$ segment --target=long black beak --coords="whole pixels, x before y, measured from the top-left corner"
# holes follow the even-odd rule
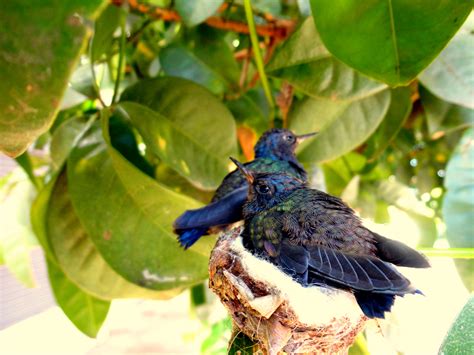
[[[298,144],[309,138],[310,138],[318,134],[318,132],[313,132],[311,133],[305,134],[296,136],[296,139]]]
[[[232,157],[230,157],[230,159],[238,168],[243,174],[246,178],[248,182],[251,186],[252,182],[253,184],[254,178],[253,172],[252,172],[245,168],[243,164],[242,164],[234,158]]]

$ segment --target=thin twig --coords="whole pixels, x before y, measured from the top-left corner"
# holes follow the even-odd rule
[[[106,107],[107,106],[103,100],[101,96],[99,84],[98,85],[94,66],[94,62],[90,59],[90,68],[92,79],[92,83],[93,89],[100,103],[101,103],[102,107]],[[92,58],[91,51],[92,53],[92,41],[89,46],[89,58],[91,58]]]
[[[264,62],[260,51],[258,38],[253,16],[250,0],[244,0],[244,5],[249,31],[250,29],[250,37],[253,51],[258,73],[260,77],[265,94],[267,100],[270,107],[270,112],[274,113],[274,102],[267,76],[266,75],[264,66]],[[270,118],[271,125],[273,126],[273,115],[271,115]]]

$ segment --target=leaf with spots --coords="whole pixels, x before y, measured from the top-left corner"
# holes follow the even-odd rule
[[[51,195],[46,220],[48,239],[54,251],[55,259],[62,269],[65,275],[82,289],[93,295],[102,299],[112,300],[116,298],[135,298],[166,299],[174,296],[179,293],[181,289],[174,289],[167,291],[154,291],[136,285],[125,280],[110,267],[101,255],[80,222],[73,207],[69,193],[66,173],[64,172],[59,175]],[[112,233],[108,230],[103,233],[104,240],[109,242],[112,238]]]
[[[0,76],[2,80],[0,84],[0,151],[11,156],[17,156],[24,152],[31,142],[48,130],[59,108],[59,104],[67,86],[68,80],[91,31],[89,24],[105,0],[74,0],[70,1],[54,0],[37,1],[19,0],[17,1],[4,1],[0,6],[0,26],[2,30],[0,36]]]

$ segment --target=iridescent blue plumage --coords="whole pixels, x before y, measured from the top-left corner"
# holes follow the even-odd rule
[[[210,204],[200,209],[186,211],[174,223],[175,232],[179,235],[178,242],[186,249],[192,245],[202,236],[225,227],[242,219],[242,207],[246,200],[248,187],[247,180],[237,168],[225,177],[216,191]],[[315,134],[297,136],[287,129],[271,129],[263,134],[255,146],[255,159],[244,165],[254,170],[262,172],[285,172],[306,182],[306,172],[295,156],[295,150],[299,142]]]
[[[370,318],[384,318],[384,312],[390,311],[396,297],[409,293],[420,293],[393,265],[412,267],[429,267],[429,263],[421,254],[399,242],[385,238],[365,228],[352,209],[343,203],[340,199],[320,191],[308,188],[305,183],[288,174],[276,173],[256,173],[241,165],[240,168],[251,184],[243,211],[245,226],[243,233],[244,246],[255,254],[273,263],[304,286],[317,285],[347,290],[353,293],[364,314]]]

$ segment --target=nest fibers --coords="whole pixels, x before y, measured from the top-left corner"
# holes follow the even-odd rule
[[[219,297],[232,316],[235,327],[259,343],[259,348],[270,354],[276,354],[281,351],[289,353],[345,354],[357,335],[363,328],[367,319],[363,314],[353,295],[349,292],[319,286],[304,287],[270,263],[254,256],[243,247],[240,235],[242,226],[221,235],[211,255],[209,267],[210,278],[209,283],[210,287]]]

